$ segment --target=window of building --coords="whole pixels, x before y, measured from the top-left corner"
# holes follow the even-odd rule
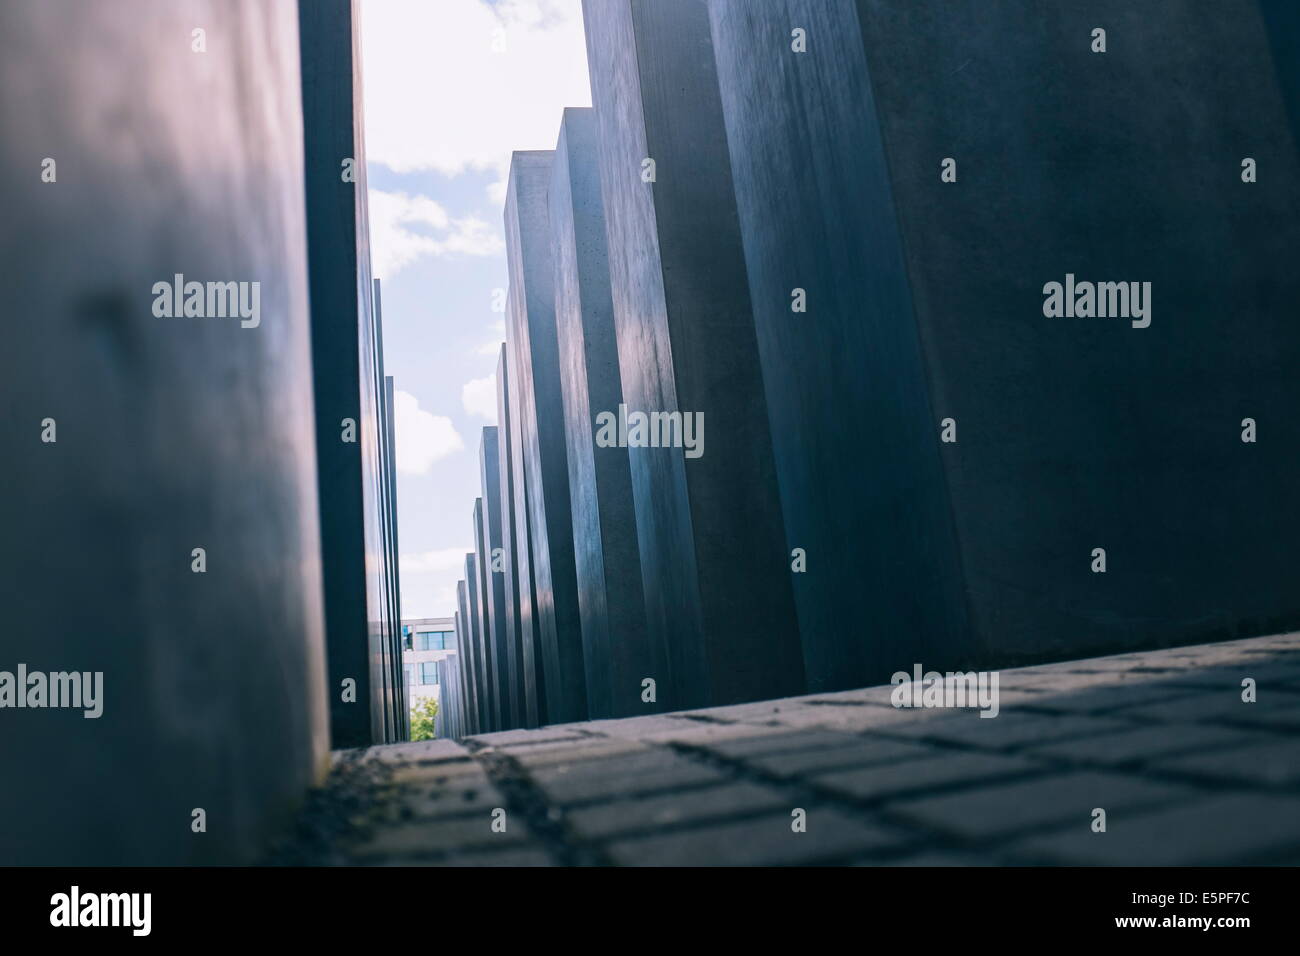
[[[448,648],[448,638],[451,637],[451,632],[437,631],[421,631],[416,633],[416,645],[415,650],[421,651],[436,650],[443,650]],[[455,647],[453,641],[451,646]]]
[[[421,678],[420,683],[423,685],[435,685],[438,683],[436,662],[420,662],[420,669]]]

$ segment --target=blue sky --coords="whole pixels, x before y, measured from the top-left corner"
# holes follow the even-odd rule
[[[479,452],[482,427],[496,423],[494,379],[505,314],[493,311],[494,292],[507,286],[502,221],[505,178],[512,149],[553,149],[563,107],[590,105],[579,0],[363,0],[361,27],[373,268],[382,282],[386,372],[394,377],[403,618],[451,615],[466,552],[472,550],[472,507],[480,493]]]

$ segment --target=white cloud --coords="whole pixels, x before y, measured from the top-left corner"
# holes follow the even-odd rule
[[[467,413],[495,422],[498,410],[495,373],[485,377],[469,381],[462,388],[462,403]]]
[[[492,330],[493,338],[479,346],[475,350],[477,354],[484,355],[499,356],[501,348],[504,343],[506,336],[505,324],[504,320],[498,320],[492,323]]]
[[[496,206],[504,199],[504,182],[512,149],[553,149],[563,106],[589,106],[590,100],[580,0],[365,0],[361,26],[365,70],[367,158],[401,172],[431,169],[452,177],[468,170],[496,172],[498,179],[487,192]],[[537,109],[539,103],[558,104],[554,109]]]
[[[370,215],[370,232],[372,267],[376,276],[390,279],[406,266],[423,256],[455,255],[484,256],[499,255],[505,248],[500,232],[483,219],[473,216],[452,218],[442,206],[427,197],[371,190],[368,194]]]
[[[403,575],[425,573],[463,570],[465,557],[469,550],[465,548],[445,548],[431,551],[403,553],[400,557],[400,570]]]
[[[420,408],[415,396],[400,390],[394,394],[394,414],[396,465],[399,473],[418,475],[428,474],[433,462],[463,449],[464,445],[451,420],[444,416],[436,416]]]
[[[428,576],[423,575],[409,580],[404,574],[401,585],[402,613],[404,619],[440,617],[452,617],[457,609],[457,596],[456,581],[454,577],[436,582],[428,580]],[[461,553],[462,563],[465,555]]]

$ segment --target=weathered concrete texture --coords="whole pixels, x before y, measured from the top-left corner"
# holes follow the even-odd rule
[[[487,634],[492,657],[493,698],[498,729],[509,729],[519,726],[512,715],[510,678],[508,664],[509,650],[505,619],[506,615],[505,564],[502,524],[500,481],[500,431],[496,425],[483,428],[480,450],[480,473],[483,498],[483,545],[486,551],[482,573],[485,586],[484,601],[487,612]]]
[[[868,459],[894,458],[895,437],[917,429],[919,384],[927,391],[935,434],[943,417],[955,419],[958,442],[940,445],[941,473],[913,452],[914,496],[926,511],[950,511],[956,532],[955,555],[900,539],[887,559],[959,567],[971,625],[918,655],[898,646],[877,666],[1040,659],[1279,629],[1300,620],[1300,510],[1293,505],[1300,472],[1299,334],[1294,319],[1300,276],[1292,266],[1300,235],[1300,168],[1258,4],[1131,4],[889,3],[788,4],[791,15],[813,24],[808,55],[791,54],[788,32],[754,18],[743,4],[716,0],[729,126],[753,249],[751,277],[769,298],[811,281],[809,315],[783,317],[813,337],[853,304],[808,261],[778,262],[790,253],[774,235],[790,223],[810,246],[837,256],[843,208],[894,208],[900,232],[892,240],[883,226],[873,255],[855,257],[866,287],[892,291],[876,300],[880,326],[915,325],[922,355],[919,367],[909,342],[855,350],[861,379],[892,381],[908,420],[868,447]],[[1082,281],[1151,282],[1149,328],[1134,328],[1130,318],[1045,318],[1044,285],[1070,273]],[[859,113],[857,124],[828,123],[825,133],[768,106],[809,86],[838,116]],[[801,347],[781,351],[794,332],[772,337],[782,381],[800,375]],[[819,152],[815,175],[791,140],[798,135],[844,151],[841,165]],[[779,184],[799,213],[780,214],[762,194]],[[1258,161],[1258,183],[1241,181],[1244,156]],[[1096,26],[1107,28],[1108,52],[1090,51]],[[940,162],[956,159],[957,182],[941,182]],[[1245,418],[1258,422],[1258,442],[1241,441]],[[1106,573],[1092,572],[1095,548],[1106,549]]]
[[[437,669],[439,677],[439,706],[435,724],[438,737],[456,740],[466,735],[463,720],[463,693],[458,653],[446,656],[437,662]]]
[[[518,561],[515,553],[520,534],[515,509],[514,473],[512,465],[514,436],[509,364],[506,347],[502,344],[496,372],[498,416],[498,462],[497,507],[500,517],[500,528],[503,557],[502,583],[504,592],[501,637],[504,642],[505,684],[503,691],[503,714],[512,728],[524,726],[528,720],[524,694],[523,657],[521,638],[520,587],[517,579]]]
[[[806,553],[807,571],[793,576],[809,691],[840,689],[881,681],[913,661],[935,662],[968,645],[961,578],[939,453],[939,434],[928,386],[883,150],[852,0],[777,0],[759,5],[737,0],[711,0],[710,9],[727,132],[774,445],[788,547]],[[805,29],[810,52],[794,53],[790,31]],[[794,312],[794,290],[803,290],[807,312]]]
[[[534,611],[546,691],[546,721],[579,720],[587,715],[586,684],[576,578],[562,390],[560,380],[547,195],[553,158],[551,151],[513,153],[505,209],[505,228],[510,285],[507,332],[516,349],[515,388],[519,396],[520,426],[532,549],[530,566],[534,583]]]
[[[82,709],[4,709],[0,734],[0,863],[81,866],[248,862],[325,766],[328,739],[315,467],[296,13],[292,6],[256,3],[140,2],[130,18],[110,6],[54,1],[0,5],[0,63],[8,92],[0,103],[0,228],[6,317],[0,372],[5,394],[0,430],[3,617],[0,621],[0,670],[102,672],[102,716],[84,720]],[[239,318],[157,317],[153,285],[183,280],[260,282],[260,325],[242,329]],[[205,807],[213,833],[190,835],[190,810]],[[208,53],[191,53],[190,31],[200,22],[208,28]],[[206,550],[206,573],[192,572],[195,547]],[[45,158],[55,161],[53,182],[41,180]]]
[[[299,6],[302,103],[304,126],[316,434],[332,735],[337,746],[397,739],[394,715],[401,710],[401,681],[395,681],[400,625],[390,617],[395,569],[390,563],[386,541],[387,484],[384,477],[385,407],[370,272],[360,69],[354,0],[304,0]],[[355,158],[355,183],[342,179],[342,158]],[[341,691],[346,680],[356,682],[355,702]]]
[[[457,737],[473,732],[470,703],[472,691],[467,662],[466,636],[463,631],[459,611],[456,611],[453,615],[457,644],[456,666],[461,688],[459,730]]]
[[[384,376],[383,403],[384,457],[387,498],[383,513],[386,519],[387,564],[392,573],[386,575],[388,619],[392,639],[384,642],[394,690],[391,696],[393,715],[393,734],[396,740],[407,740],[410,736],[410,714],[402,655],[400,577],[400,553],[398,523],[395,435],[394,380],[392,376]],[[374,279],[374,301],[377,350],[381,375],[383,370],[383,335],[380,279]]]
[[[341,755],[340,765],[362,761],[387,772],[386,784],[371,791],[369,823],[332,845],[328,863],[496,865],[1294,865],[1300,861],[1300,635],[1290,635],[1002,671],[998,717],[988,720],[972,709],[894,708],[892,685],[684,713],[574,724],[472,737],[462,746],[446,740]],[[1257,680],[1258,701],[1243,702],[1241,679]],[[507,812],[507,832],[492,831],[493,809]],[[1105,833],[1091,829],[1097,806],[1107,812]],[[804,811],[805,831],[792,828],[796,810]]]
[[[603,411],[615,414],[623,399],[611,296],[605,222],[598,165],[596,120],[592,109],[565,109],[555,155],[549,202],[555,275],[555,309],[564,405],[577,582],[587,680],[588,709],[591,717],[626,716],[660,709],[665,705],[642,701],[642,679],[667,673],[667,652],[663,643],[652,647],[646,623],[634,504],[627,449],[594,447],[595,418]]]
[[[468,588],[466,580],[460,580],[457,585],[457,614],[458,650],[462,653],[464,660],[464,675],[466,690],[466,707],[467,727],[471,733],[482,732],[481,710],[479,701],[481,690],[477,676],[476,643],[473,631]]]
[[[1259,0],[1260,9],[1272,52],[1272,60],[1288,114],[1291,138],[1296,146],[1300,149],[1300,6],[1288,0]]]
[[[481,630],[479,607],[479,585],[476,555],[468,553],[465,560],[466,605],[468,620],[467,630],[470,642],[473,669],[471,678],[475,686],[475,702],[479,732],[487,732],[492,728],[490,687],[487,677],[488,667]]]
[[[489,589],[488,566],[490,558],[490,550],[487,543],[487,531],[483,498],[476,498],[473,512],[473,531],[475,546],[475,564],[476,580],[475,611],[478,634],[478,649],[481,661],[479,677],[482,682],[482,693],[487,703],[487,714],[488,726],[495,730],[501,729],[500,708],[497,679],[497,662],[490,630],[490,613],[491,593]]]
[[[515,519],[514,580],[519,601],[518,606],[517,652],[520,663],[520,685],[523,701],[525,726],[534,727],[547,722],[545,686],[536,609],[537,603],[532,556],[532,535],[529,508],[528,481],[523,440],[525,407],[520,391],[515,385],[519,380],[519,347],[508,338],[505,349],[511,373],[509,394],[511,442],[512,513]]]
[[[701,413],[705,421],[703,455],[687,461],[681,447],[629,449],[647,616],[653,641],[668,648],[667,671],[655,676],[660,703],[676,707],[783,696],[803,690],[804,672],[768,420],[721,107],[704,0],[587,0],[584,9],[593,100],[600,126],[599,152],[621,382],[629,411]],[[643,181],[647,158],[654,163],[654,183]]]

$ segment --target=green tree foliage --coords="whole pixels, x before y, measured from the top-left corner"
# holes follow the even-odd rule
[[[438,711],[438,705],[436,701],[429,699],[412,708],[410,712],[410,741],[432,740],[436,738],[436,723],[435,719]]]

